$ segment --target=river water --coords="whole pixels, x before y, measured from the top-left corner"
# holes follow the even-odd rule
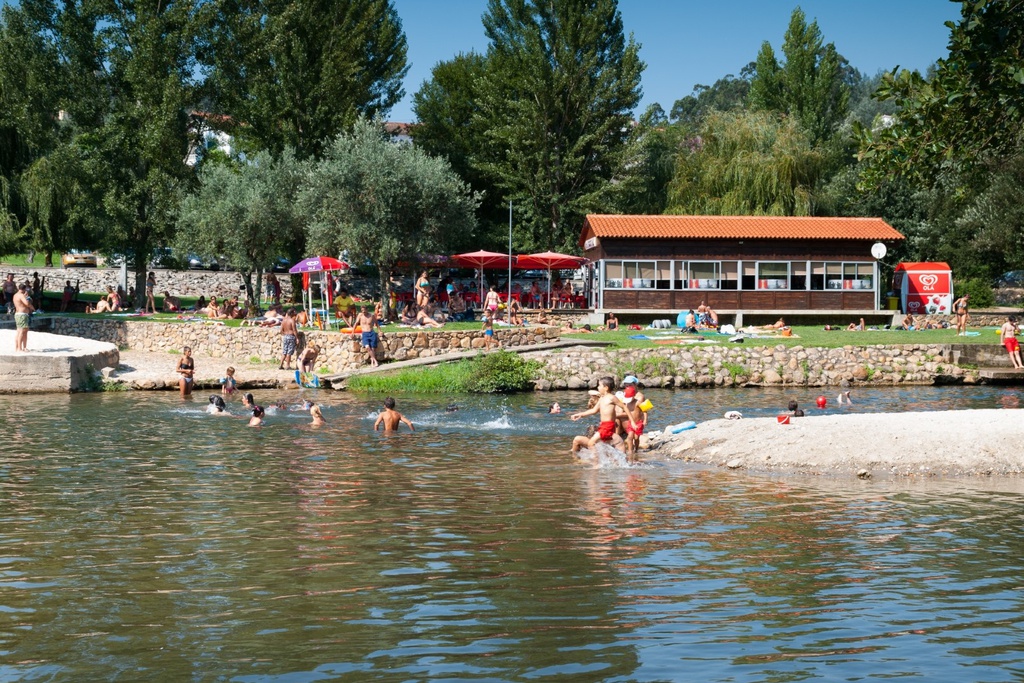
[[[415,434],[379,435],[371,430],[377,399],[309,391],[322,402],[329,426],[313,430],[302,412],[276,411],[261,429],[248,428],[242,419],[203,414],[205,395],[185,403],[173,392],[1,397],[0,486],[0,681],[226,681],[291,683],[311,681],[800,681],[817,680],[1018,681],[1024,678],[1021,583],[1024,544],[1024,488],[1015,481],[872,481],[751,476],[671,462],[624,469],[583,469],[569,461],[567,446],[578,425],[545,412],[552,399],[577,410],[585,394],[455,398],[459,411],[445,413],[446,399],[399,397],[399,408],[418,426]],[[736,408],[746,415],[771,415],[791,397],[810,407],[818,392],[807,390],[648,391],[657,406],[654,424],[707,419]],[[856,390],[849,411],[1001,407],[1018,420],[1016,388],[919,388]],[[258,402],[297,401],[296,392],[258,393]]]

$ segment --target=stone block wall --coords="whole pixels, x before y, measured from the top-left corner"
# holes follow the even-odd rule
[[[194,352],[216,358],[239,359],[257,357],[263,360],[278,359],[281,353],[280,328],[234,327],[204,323],[168,323],[52,317],[53,333],[111,342],[123,349],[153,352],[179,351],[185,346],[190,346]],[[484,348],[485,340],[482,330],[453,330],[440,329],[430,332],[413,330],[382,333],[377,355],[380,360],[406,360],[447,354],[453,352]],[[358,336],[314,329],[301,330],[300,345],[317,343],[322,348],[318,366],[329,368],[332,373],[363,367],[366,358],[353,342]],[[527,346],[559,339],[559,330],[555,327],[495,329],[495,338],[505,347]]]
[[[528,354],[543,363],[536,384],[537,390],[594,388],[600,377],[610,375],[619,380],[626,374],[636,374],[647,387],[770,386],[775,385],[822,386],[844,386],[856,383],[885,384],[924,384],[974,382],[972,373],[955,365],[950,345],[909,344],[895,346],[846,346],[841,348],[774,347],[744,347],[739,345],[675,348],[604,350],[572,349],[543,354]]]
[[[243,281],[240,273],[232,271],[175,271],[160,269],[155,271],[158,296],[165,290],[176,296],[203,296],[232,297],[238,295]],[[104,268],[8,268],[0,271],[0,279],[6,278],[7,273],[13,273],[18,282],[31,279],[33,272],[38,272],[41,278],[45,278],[44,289],[51,292],[61,292],[67,279],[74,285],[78,281],[81,292],[103,292],[108,285],[115,287],[119,284],[120,270]],[[290,277],[286,274],[277,274],[282,287],[282,299],[286,301],[291,297]],[[134,273],[128,272],[128,286],[134,286]]]

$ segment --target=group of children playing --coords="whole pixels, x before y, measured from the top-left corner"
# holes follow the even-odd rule
[[[612,377],[604,377],[600,379],[596,390],[590,390],[590,400],[586,410],[572,414],[571,420],[576,421],[595,414],[599,415],[600,421],[596,428],[591,427],[586,436],[578,436],[573,439],[571,451],[574,456],[578,456],[581,448],[592,449],[601,441],[627,453],[627,462],[636,462],[640,436],[643,434],[648,422],[648,412],[651,406],[639,388],[639,381],[635,376],[629,375],[623,379],[623,390],[613,393],[615,382]]]

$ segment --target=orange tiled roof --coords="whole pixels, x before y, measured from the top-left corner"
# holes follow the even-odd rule
[[[901,240],[905,237],[880,218],[739,216],[637,215],[588,215],[584,224],[581,243],[590,235],[602,238],[693,239],[794,239]]]

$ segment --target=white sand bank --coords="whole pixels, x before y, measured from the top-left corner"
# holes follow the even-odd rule
[[[670,436],[652,435],[652,449],[643,454],[645,460],[678,459],[741,470],[791,472],[812,474],[865,475],[934,476],[1024,475],[1024,410],[989,409],[950,411],[835,415],[793,418],[788,425],[778,424],[774,418],[730,420],[720,419],[699,424],[695,429]]]

